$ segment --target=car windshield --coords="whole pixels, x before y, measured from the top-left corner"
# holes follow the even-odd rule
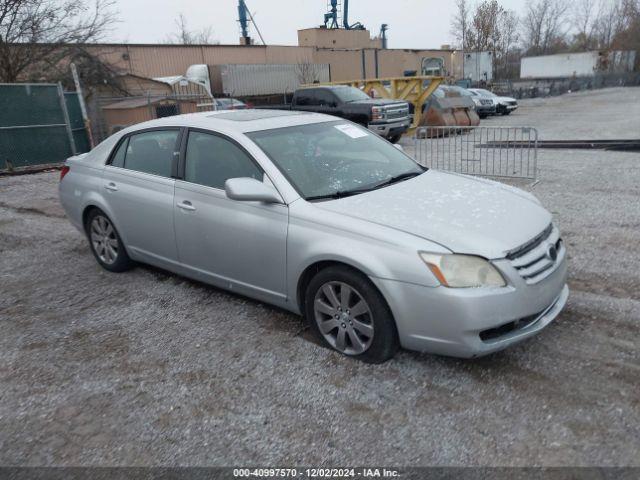
[[[283,173],[302,196],[308,200],[335,198],[358,194],[388,185],[423,173],[424,169],[409,157],[379,136],[359,126],[342,121],[336,121],[253,132],[247,134],[269,157],[272,161]]]
[[[339,88],[335,88],[333,91],[338,98],[345,103],[363,100],[371,100],[371,97],[370,97],[359,89],[354,87],[341,87]]]
[[[452,90],[450,91],[456,92],[461,96],[472,96],[472,94],[467,90],[461,87],[454,86],[450,86],[452,87],[448,87]]]

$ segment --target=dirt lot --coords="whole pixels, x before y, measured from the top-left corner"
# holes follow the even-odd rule
[[[370,366],[347,359],[310,341],[300,318],[268,306],[144,266],[122,275],[101,271],[89,251],[86,240],[67,222],[57,200],[57,172],[0,179],[0,465],[232,465],[237,464],[318,465],[640,465],[640,154],[594,151],[543,151],[540,155],[541,181],[532,190],[555,215],[569,249],[571,298],[563,315],[539,336],[510,350],[479,360],[467,361],[403,352],[385,365]],[[532,125],[540,128],[541,138],[634,137],[640,132],[640,89],[618,89],[522,102],[522,108],[510,117],[491,119],[486,124]]]

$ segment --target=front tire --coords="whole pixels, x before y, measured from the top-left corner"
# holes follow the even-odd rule
[[[399,135],[395,135],[391,137],[388,139],[391,143],[395,144],[399,142],[402,137],[402,136],[400,133]]]
[[[101,210],[95,209],[89,213],[86,224],[86,231],[92,252],[98,263],[105,269],[112,272],[122,272],[131,269],[133,264],[127,253],[123,243],[111,220]]]
[[[311,279],[306,289],[305,296],[305,316],[316,336],[333,349],[343,354],[368,363],[382,363],[393,357],[399,348],[399,339],[394,319],[388,306],[380,293],[366,276],[352,269],[340,265],[323,269]]]

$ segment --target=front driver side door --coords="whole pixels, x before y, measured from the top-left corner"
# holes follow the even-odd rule
[[[269,182],[261,169],[249,154],[234,141],[224,136],[207,131],[191,129],[185,139],[186,144],[182,149],[180,180],[176,180],[174,218],[179,259],[192,275],[206,282],[269,302],[282,303],[286,302],[286,245],[288,225],[288,207],[283,204],[267,204],[259,202],[240,202],[227,198],[224,188],[225,181],[230,178],[249,177]]]

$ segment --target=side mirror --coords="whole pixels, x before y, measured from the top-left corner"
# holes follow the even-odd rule
[[[244,177],[242,178],[236,178],[228,179],[225,183],[225,191],[228,198],[239,201],[251,201],[269,203],[282,203],[284,202],[275,188],[253,178]]]

